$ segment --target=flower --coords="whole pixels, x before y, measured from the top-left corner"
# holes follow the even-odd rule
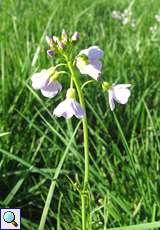
[[[44,96],[50,98],[54,97],[58,92],[59,91],[62,89],[62,85],[56,80],[59,73],[54,69],[56,68],[52,67],[51,68],[47,70],[45,69],[44,68],[41,72],[33,74],[32,79],[31,77],[32,83],[32,87],[37,90],[41,90],[41,92],[43,95]]]
[[[71,41],[73,42],[77,42],[79,39],[79,33],[78,32],[74,32],[74,33],[71,37]]]
[[[122,21],[123,26],[124,25],[127,25],[129,23],[130,19],[128,17],[124,17]]]
[[[151,33],[156,33],[157,31],[157,25],[153,25],[155,26],[151,26],[149,29]]]
[[[131,87],[131,84],[116,84],[118,85],[113,85],[108,89],[109,95],[109,103],[111,111],[113,111],[115,107],[115,105],[114,101],[116,101],[121,104],[126,104],[130,95],[131,94],[129,89],[127,88]]]
[[[157,22],[160,22],[160,14],[156,14],[158,15],[155,15],[155,18]]]
[[[114,19],[121,20],[122,16],[121,18],[121,12],[119,11],[114,10],[113,12],[112,10],[112,18]]]
[[[93,78],[93,79],[98,80],[100,79],[102,64],[100,60],[101,59],[103,55],[103,51],[97,46],[92,46],[87,49],[81,50],[76,60],[76,64],[82,75],[83,74],[87,74]]]
[[[136,27],[136,21],[137,20],[133,19],[131,21],[131,27],[134,28]]]
[[[78,118],[80,119],[84,117],[85,116],[85,112],[83,108],[81,106],[75,99],[75,89],[68,89],[66,97],[67,98],[63,101],[54,109],[53,114],[58,117],[60,117],[62,116],[66,118],[70,118],[74,115]]]
[[[115,11],[117,10],[112,11],[112,18],[117,20],[122,21],[120,22],[124,25],[129,25],[133,28],[135,28],[136,24],[136,20],[132,18],[132,12],[130,8],[128,8],[123,11]]]

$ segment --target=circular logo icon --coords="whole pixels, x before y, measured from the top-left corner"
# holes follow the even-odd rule
[[[19,225],[15,222],[15,216],[13,212],[12,211],[8,211],[6,212],[5,212],[3,216],[3,220],[8,223],[10,223],[16,227]]]

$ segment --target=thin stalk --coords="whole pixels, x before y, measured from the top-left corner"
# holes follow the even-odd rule
[[[70,84],[70,88],[73,88],[73,79],[71,77]]]
[[[84,148],[85,166],[85,172],[84,179],[83,190],[81,195],[82,207],[82,228],[83,230],[87,230],[87,226],[90,224],[86,222],[90,222],[88,216],[89,216],[88,214],[89,204],[88,206],[89,200],[88,190],[89,186],[89,155],[88,136],[88,131],[87,114],[82,120],[83,128],[84,144]],[[81,106],[86,111],[84,96],[78,79],[75,74],[72,63],[65,54],[65,58],[67,62],[67,64],[71,74],[71,77],[73,80],[77,90]]]

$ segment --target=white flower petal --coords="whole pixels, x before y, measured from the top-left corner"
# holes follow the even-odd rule
[[[37,89],[42,89],[46,85],[48,81],[49,75],[47,71],[48,70],[43,69],[45,70],[42,70],[41,72],[33,74],[32,79],[31,77],[32,82],[32,86],[33,88],[39,90]]]
[[[63,101],[54,109],[53,114],[57,116],[57,117],[61,117],[62,116],[66,118],[71,118],[74,114],[77,118],[81,118],[85,116],[85,112],[84,111],[81,107],[80,105],[76,100],[67,98]]]
[[[118,103],[122,104],[126,104],[130,95],[131,94],[129,89],[125,88],[127,89],[124,88],[119,89],[115,90],[114,91],[114,98]]]
[[[113,96],[116,101],[121,104],[126,104],[130,95],[131,94],[129,89],[127,88],[131,87],[131,84],[120,84],[116,85],[112,87],[113,91]]]
[[[100,78],[101,71],[100,71],[93,66],[94,65],[89,64],[87,65],[82,69],[80,71],[82,74],[86,74],[92,77],[93,79],[97,80],[101,79]]]
[[[81,74],[86,74],[92,77],[93,79],[98,80],[100,79],[101,72],[101,68],[102,66],[101,62],[96,60],[92,60],[92,62],[88,64],[84,64],[84,63],[78,60],[77,61],[77,66],[80,71]]]
[[[114,110],[115,106],[114,100],[119,103],[122,104],[126,104],[128,100],[128,99],[131,94],[130,90],[127,88],[131,87],[131,84],[119,84],[117,85],[112,85],[112,86],[109,90],[109,104],[112,111]]]
[[[70,104],[70,100],[66,99],[63,101],[54,109],[53,114],[58,117],[61,117],[62,116],[66,118],[71,118],[73,115],[73,110]]]
[[[113,91],[111,90],[108,91],[109,95],[109,103],[111,111],[113,111],[115,107],[115,105],[113,97]]]
[[[41,89],[41,93],[46,97],[51,98],[53,98],[58,92],[59,91],[62,89],[62,85],[57,81],[50,81],[46,86]]]
[[[89,49],[84,49],[82,50],[81,50],[78,56],[82,55],[83,54],[87,56],[88,58],[88,55]]]
[[[114,85],[113,84],[114,88],[118,89],[119,88],[127,88],[131,87],[131,84],[116,84],[118,85]]]

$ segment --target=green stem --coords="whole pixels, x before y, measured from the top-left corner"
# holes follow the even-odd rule
[[[82,121],[83,126],[84,144],[84,148],[85,166],[85,173],[84,178],[83,191],[81,196],[82,202],[82,228],[83,230],[87,230],[87,225],[88,213],[89,205],[88,207],[89,200],[88,196],[89,178],[89,155],[88,136],[88,129],[87,116],[85,116]],[[65,54],[65,58],[67,62],[67,64],[71,74],[71,77],[73,80],[77,90],[81,106],[86,111],[84,96],[78,79],[75,74],[72,63]]]

